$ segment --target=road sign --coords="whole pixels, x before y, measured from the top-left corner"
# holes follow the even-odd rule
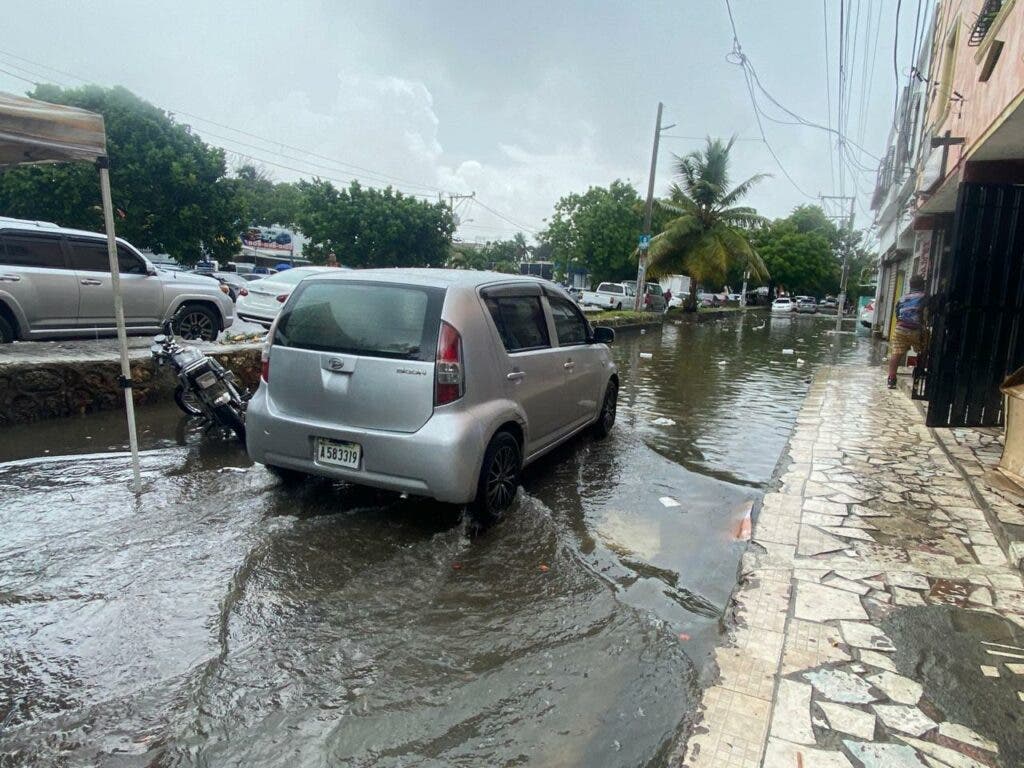
[[[644,251],[648,250],[651,238],[650,234],[644,234],[639,236],[639,241],[638,246],[640,250]]]

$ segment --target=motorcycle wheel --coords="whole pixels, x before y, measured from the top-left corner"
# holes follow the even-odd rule
[[[244,443],[246,438],[244,419],[243,415],[232,404],[226,404],[217,407],[215,412],[218,421],[221,426],[232,429],[235,433],[238,439]]]
[[[183,385],[178,385],[175,390],[174,395],[175,402],[178,406],[186,415],[193,416],[199,416],[203,414],[203,411],[199,405],[197,397],[189,389],[187,392]]]

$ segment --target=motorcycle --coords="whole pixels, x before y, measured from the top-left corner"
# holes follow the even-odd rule
[[[158,366],[170,365],[178,380],[174,395],[175,402],[186,415],[204,418],[208,429],[216,427],[233,431],[239,440],[245,441],[244,411],[251,395],[235,374],[198,348],[180,345],[173,335],[174,318],[164,325],[165,333],[156,335],[150,348],[151,353]]]

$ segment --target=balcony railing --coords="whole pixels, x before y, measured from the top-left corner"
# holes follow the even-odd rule
[[[1003,0],[986,0],[971,31],[967,44],[971,47],[977,47],[983,42],[993,22],[998,15],[1003,5]]]

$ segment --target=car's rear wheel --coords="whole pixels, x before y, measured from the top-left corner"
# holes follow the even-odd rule
[[[0,314],[0,343],[12,343],[16,338],[14,329],[10,322]]]
[[[175,333],[184,340],[214,341],[219,331],[219,319],[216,313],[208,307],[197,305],[187,305],[184,310],[180,312],[176,322]]]
[[[596,437],[603,438],[609,434],[614,424],[617,410],[617,396],[618,386],[614,379],[609,381],[598,419],[594,425],[594,432]]]
[[[623,306],[621,302],[620,302],[616,304],[615,308],[617,311],[621,311]]]
[[[517,439],[508,432],[503,431],[496,434],[489,444],[484,456],[478,483],[477,494],[472,506],[473,515],[478,521],[486,523],[498,520],[514,501],[518,488],[522,462],[521,450]]]

